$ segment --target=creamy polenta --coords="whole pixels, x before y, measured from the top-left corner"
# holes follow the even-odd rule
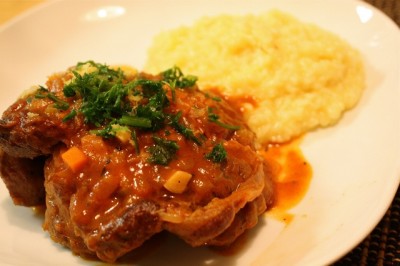
[[[339,37],[312,24],[304,23],[287,14],[276,10],[260,15],[223,15],[212,17],[204,17],[191,26],[186,26],[163,32],[156,36],[149,50],[148,59],[145,70],[156,73],[173,65],[178,65],[186,74],[198,75],[200,88],[217,87],[226,95],[249,95],[257,99],[257,105],[245,105],[245,116],[251,129],[256,132],[260,142],[285,142],[316,128],[329,126],[335,124],[345,111],[353,107],[358,101],[364,88],[364,73],[362,59],[359,52]]]

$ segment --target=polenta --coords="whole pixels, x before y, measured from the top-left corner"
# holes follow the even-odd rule
[[[221,15],[213,17],[204,17],[191,26],[186,26],[163,32],[156,36],[148,54],[148,59],[145,70],[156,73],[172,65],[178,65],[185,73],[198,75],[200,88],[217,87],[226,95],[250,95],[256,98],[258,105],[245,107],[245,116],[251,129],[256,132],[260,142],[285,142],[316,128],[329,126],[335,124],[345,111],[353,107],[359,100],[365,85],[363,63],[360,53],[339,37],[312,24],[303,23],[290,15],[279,11],[273,11],[260,15]]]

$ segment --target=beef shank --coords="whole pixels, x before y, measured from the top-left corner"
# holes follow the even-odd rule
[[[104,261],[113,262],[159,232],[165,230],[177,235],[192,246],[214,245],[218,246],[229,245],[246,230],[255,226],[259,217],[272,202],[272,178],[268,163],[257,152],[255,135],[247,126],[239,110],[234,109],[227,99],[215,91],[200,91],[195,83],[195,77],[183,75],[177,67],[156,76],[113,68],[89,61],[49,77],[45,87],[39,87],[19,99],[5,111],[0,121],[0,146],[2,150],[1,175],[15,203],[27,206],[46,204],[44,227],[53,240],[67,247],[80,256],[95,256]],[[77,169],[63,156],[73,147],[80,151],[84,159]]]

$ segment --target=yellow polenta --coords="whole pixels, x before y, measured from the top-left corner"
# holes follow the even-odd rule
[[[161,33],[156,36],[148,54],[148,61],[145,67],[147,71],[157,73],[174,65],[180,67],[184,73],[199,76],[199,85],[204,89],[210,86],[218,86],[226,95],[250,95],[255,97],[259,103],[257,107],[247,107],[245,113],[249,125],[256,134],[261,142],[284,142],[316,128],[328,126],[337,122],[344,111],[354,106],[361,96],[364,86],[364,74],[361,56],[354,48],[337,36],[314,25],[303,23],[289,15],[278,11],[274,11],[261,15],[246,15],[242,16],[226,15],[202,18],[191,27],[182,27]]]

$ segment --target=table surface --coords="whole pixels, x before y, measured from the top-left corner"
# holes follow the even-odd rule
[[[398,189],[395,198],[388,211],[374,230],[354,249],[341,259],[334,264],[335,266],[340,265],[400,265],[400,190]],[[44,1],[42,0],[0,0],[0,24],[2,24],[15,16],[32,7]],[[400,26],[400,0],[364,0],[382,11]]]

